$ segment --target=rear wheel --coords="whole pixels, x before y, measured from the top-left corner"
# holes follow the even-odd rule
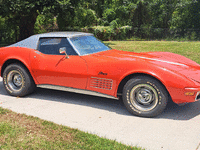
[[[167,104],[168,98],[168,94],[166,90],[161,83],[154,79],[150,77],[144,76],[139,76],[129,80],[125,85],[123,91],[123,100],[124,104],[130,113],[131,113],[138,116],[147,117],[154,117],[160,114],[165,108]]]
[[[3,83],[6,90],[10,95],[15,96],[24,96],[33,92],[35,88],[35,84],[32,78],[29,73],[25,67],[19,64],[12,64],[8,66],[7,66],[4,71],[3,74]]]

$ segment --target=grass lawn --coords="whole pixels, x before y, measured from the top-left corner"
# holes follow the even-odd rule
[[[60,125],[47,121],[42,120],[38,118],[29,116],[22,114],[18,114],[8,110],[0,107],[0,149],[45,149],[64,149],[62,150],[69,149],[92,149],[99,150],[103,149],[108,150],[141,150],[140,148],[128,146],[122,144],[115,141],[103,138],[74,129]]]
[[[182,55],[188,58],[193,60],[199,64],[200,64],[200,42],[186,42],[168,41],[105,41],[106,45],[107,44],[114,49],[129,51],[137,52],[141,52],[158,51],[165,51],[174,53]]]

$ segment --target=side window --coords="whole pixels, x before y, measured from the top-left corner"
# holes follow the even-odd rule
[[[64,55],[66,54],[61,54],[59,53],[59,49],[63,47],[66,47],[67,51],[67,54],[70,55],[77,55],[77,54],[72,47],[66,38],[41,38],[39,42],[38,50],[42,53],[46,54],[55,55]]]

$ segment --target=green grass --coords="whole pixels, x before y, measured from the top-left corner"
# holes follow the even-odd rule
[[[141,52],[159,51],[163,51],[170,52],[182,55],[200,64],[200,42],[186,42],[168,41],[105,41],[104,43],[108,44],[108,45],[114,49],[122,50],[126,51]]]
[[[98,149],[113,150],[113,149],[118,150],[141,150],[141,148],[133,147],[124,145],[115,141],[106,139],[105,138],[101,138],[97,136],[64,126],[60,125],[47,121],[42,120],[36,117],[28,116],[23,114],[19,114],[0,107],[0,149],[45,149],[64,149],[62,150],[69,149],[90,149],[94,150]]]

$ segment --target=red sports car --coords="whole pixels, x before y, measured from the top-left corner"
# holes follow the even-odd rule
[[[140,116],[147,117],[154,117],[161,113],[165,108],[169,99],[178,104],[194,102],[200,99],[200,65],[189,59],[183,56],[167,52],[158,52],[140,53],[128,52],[111,49],[95,38],[92,34],[77,32],[55,32],[50,33],[34,35],[26,39],[8,47],[0,48],[0,72],[3,79],[3,83],[6,90],[10,95],[17,96],[24,96],[34,91],[35,87],[49,88],[53,89],[62,90],[115,98],[122,97],[124,104],[130,113]]]

